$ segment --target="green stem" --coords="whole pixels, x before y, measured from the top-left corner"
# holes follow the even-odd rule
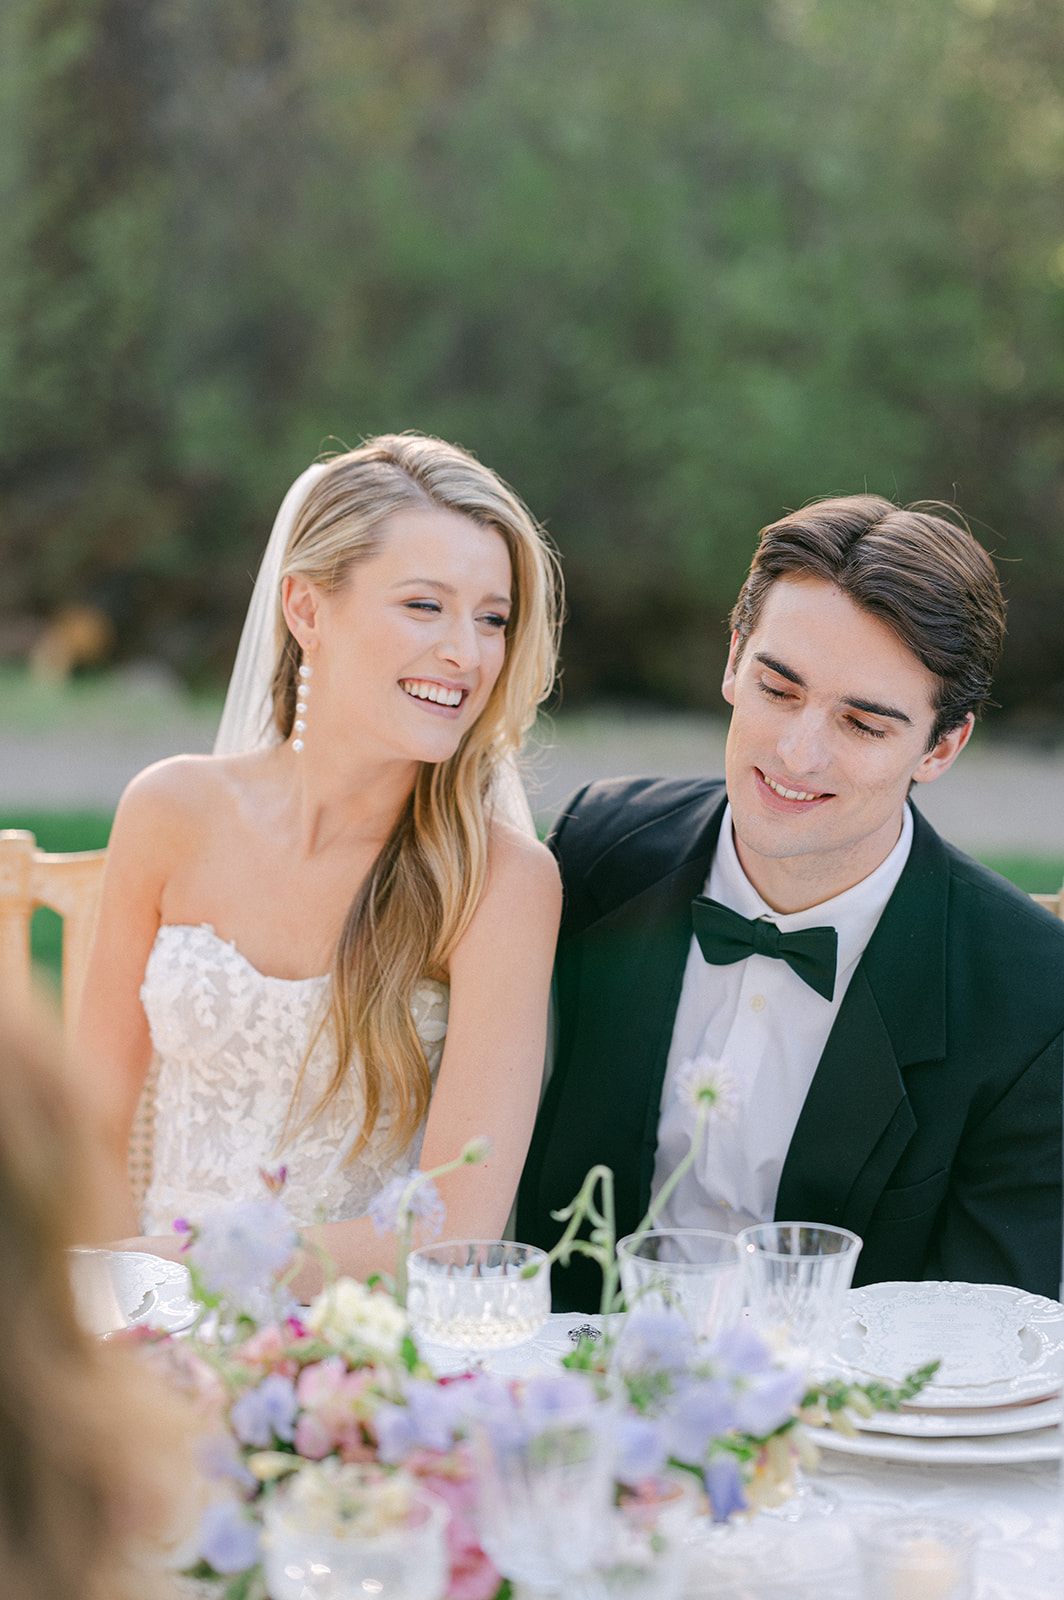
[[[705,1100],[699,1100],[689,1150],[669,1175],[652,1201],[644,1217],[633,1233],[633,1243],[636,1247],[654,1227],[658,1218],[683,1177],[690,1171],[697,1157],[706,1125],[713,1106]]]
[[[418,1190],[425,1184],[447,1175],[463,1166],[473,1164],[484,1158],[482,1154],[469,1155],[467,1146],[458,1157],[426,1172],[416,1172],[402,1192],[398,1207],[397,1246],[394,1297],[398,1305],[405,1309],[407,1297],[407,1258],[410,1252],[414,1224],[413,1201]]]
[[[603,1277],[600,1312],[603,1318],[620,1309],[622,1297],[619,1285],[619,1264],[616,1251],[614,1176],[612,1168],[599,1164],[589,1170],[577,1195],[567,1207],[551,1213],[554,1219],[567,1224],[561,1236],[547,1256],[547,1266],[557,1260],[566,1266],[574,1251],[589,1257],[599,1264]],[[711,1101],[700,1099],[697,1104],[696,1119],[689,1150],[668,1177],[633,1234],[633,1243],[637,1246],[652,1228],[677,1186],[696,1161],[706,1124],[713,1108]],[[590,1237],[578,1238],[579,1229],[590,1220]],[[596,1208],[594,1194],[597,1185],[601,1185],[601,1206]]]

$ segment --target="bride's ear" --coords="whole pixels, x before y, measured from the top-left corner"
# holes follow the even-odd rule
[[[282,612],[289,629],[298,645],[305,651],[318,642],[322,591],[309,579],[298,574],[285,576],[282,580],[281,589]]]

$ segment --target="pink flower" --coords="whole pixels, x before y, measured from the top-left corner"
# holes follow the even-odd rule
[[[372,1369],[349,1373],[341,1357],[331,1356],[303,1368],[296,1385],[296,1393],[301,1409],[295,1428],[294,1443],[298,1454],[317,1461],[337,1449],[346,1460],[367,1459],[367,1451],[361,1426],[373,1409],[371,1396],[367,1394],[373,1379]]]
[[[298,1361],[288,1353],[291,1340],[288,1324],[280,1325],[272,1323],[259,1328],[233,1353],[239,1360],[250,1367],[267,1372],[275,1372],[294,1379],[299,1369]]]
[[[446,1503],[450,1511],[447,1535],[451,1569],[446,1600],[491,1600],[501,1584],[501,1574],[479,1544],[475,1519],[475,1485],[471,1463],[464,1446],[459,1446],[447,1455],[426,1451],[416,1452],[404,1462],[404,1467],[418,1476],[424,1486]]]

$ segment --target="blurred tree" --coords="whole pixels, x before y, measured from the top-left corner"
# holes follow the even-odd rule
[[[290,477],[330,439],[416,425],[465,442],[515,483],[563,547],[570,587],[566,690],[716,705],[725,616],[761,524],[811,496],[867,488],[901,498],[957,498],[1008,564],[1014,628],[1000,697],[1031,716],[1064,717],[1064,549],[1059,535],[1064,467],[1064,11],[1025,0],[654,0],[168,0],[9,0],[0,20],[0,192],[12,224],[0,246],[0,518],[11,565],[10,603],[43,608],[74,594],[106,593],[129,650],[150,644],[190,672],[223,667],[272,510]]]

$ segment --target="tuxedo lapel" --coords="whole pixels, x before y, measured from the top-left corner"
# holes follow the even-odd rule
[[[844,1217],[847,1225],[860,1233],[917,1126],[905,1088],[904,1069],[918,1061],[937,1061],[945,1056],[946,939],[949,877],[948,859],[939,838],[914,809],[914,835],[909,860],[852,979],[812,1081],[784,1164],[776,1205],[776,1217],[811,1218],[831,1224]]]
[[[617,1173],[617,1221],[620,1234],[632,1229],[649,1204],[662,1086],[692,930],[689,904],[705,883],[724,807],[724,798],[712,805],[693,842],[689,809],[679,824],[666,817],[647,829],[637,880],[633,881],[630,850],[625,870],[618,872],[610,850],[588,872],[584,885],[601,914],[584,929],[577,969],[559,971],[560,1005],[573,1022],[571,1042],[547,1093],[557,1093],[556,1118],[570,1127],[595,1128],[596,1158]],[[584,1176],[582,1139],[573,1139],[569,1148],[576,1151],[571,1171],[560,1171],[568,1156],[565,1141],[554,1141],[547,1177],[552,1191],[575,1193]]]

